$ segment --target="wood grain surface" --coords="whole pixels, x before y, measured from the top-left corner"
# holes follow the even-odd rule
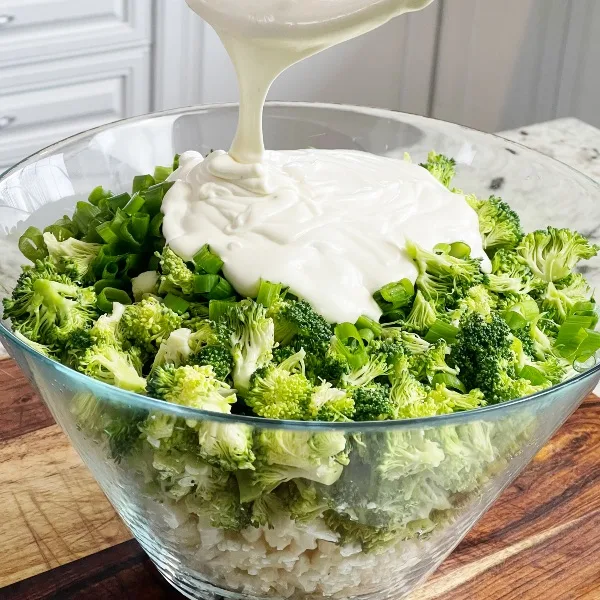
[[[182,597],[163,580],[121,522],[66,439],[12,362],[0,361],[0,505],[4,518],[0,519],[0,600],[70,600],[173,599]],[[410,600],[600,600],[600,400],[592,396],[583,404],[433,576]]]

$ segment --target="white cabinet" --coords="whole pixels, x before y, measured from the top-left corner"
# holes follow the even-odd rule
[[[22,64],[27,62],[94,52],[115,50],[121,47],[149,44],[151,35],[152,0],[0,0],[0,66]]]
[[[35,151],[76,133],[108,122],[148,112],[152,109],[151,96],[152,0],[0,0],[0,171]]]
[[[115,53],[104,53],[87,56],[2,69],[2,87],[0,91],[0,168],[9,166],[21,158],[60,139],[90,128],[134,114],[144,113],[150,111],[149,52],[147,48],[134,48]]]

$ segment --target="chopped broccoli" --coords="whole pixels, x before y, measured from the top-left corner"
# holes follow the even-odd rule
[[[420,290],[417,290],[411,310],[408,316],[404,321],[403,324],[406,329],[417,333],[426,333],[431,326],[436,321],[437,317],[435,306],[432,302],[428,301]]]
[[[470,203],[478,215],[481,235],[482,235],[484,247],[490,254],[500,249],[512,249],[516,247],[523,237],[520,220],[517,214],[501,199],[492,195],[488,200],[475,200]]]
[[[488,322],[477,314],[471,314],[463,319],[457,339],[457,343],[452,349],[452,358],[460,370],[461,379],[469,389],[478,388],[483,392],[485,400],[492,403],[517,398],[543,389],[546,385],[534,385],[529,381],[519,376],[519,357],[515,354],[514,347],[515,338],[505,321],[495,313]]]
[[[373,383],[368,386],[356,388],[350,391],[354,400],[355,412],[353,418],[357,421],[375,421],[393,419],[395,413],[393,404],[390,397],[390,386],[386,384]]]
[[[168,337],[163,340],[154,358],[152,366],[152,370],[165,365],[172,365],[177,367],[187,363],[192,352],[190,345],[190,340],[192,333],[190,329],[184,328],[173,330]],[[220,380],[224,378],[218,377]]]
[[[426,169],[443,185],[449,188],[456,172],[456,161],[441,154],[440,154],[433,151],[429,152],[427,162],[419,164],[420,166]]]
[[[157,298],[151,297],[142,300],[141,302],[126,306],[123,316],[120,322],[120,331],[125,339],[151,353],[156,353],[161,344],[172,332],[181,327],[182,318],[166,306]]]
[[[234,364],[233,373],[233,379],[235,387],[242,396],[248,393],[251,378],[255,371],[268,365],[272,358],[272,351],[275,343],[274,336],[274,324],[272,319],[267,316],[265,307],[251,300],[243,300],[230,309],[226,315],[226,322],[231,332],[231,345]]]
[[[227,413],[231,411],[231,404],[235,402],[236,398],[227,384],[217,379],[211,366],[192,366],[188,365],[177,367],[166,365],[156,369],[149,378],[147,387],[148,395],[164,401],[213,412]]]
[[[324,355],[328,348],[333,334],[332,326],[305,301],[301,300],[287,300],[276,304],[276,309],[270,311],[275,324],[275,340],[283,345],[293,344],[298,350],[301,346],[310,355]]]
[[[341,382],[343,387],[360,387],[368,385],[374,380],[379,377],[387,375],[391,370],[393,365],[388,362],[388,356],[384,353],[375,352],[368,355],[367,361],[363,366],[342,375]]]
[[[110,343],[100,343],[93,345],[87,349],[79,361],[78,368],[82,373],[99,380],[133,392],[143,393],[146,388],[146,381],[141,375],[141,361],[139,349],[133,347],[128,350],[124,350]]]
[[[564,279],[555,283],[551,281],[547,285],[545,290],[541,296],[541,308],[546,312],[548,317],[561,325],[573,311],[578,303],[588,302],[592,301],[593,292],[586,280],[581,274],[576,273],[571,275]]]
[[[198,424],[198,438],[200,446],[200,456],[208,462],[226,471],[235,471],[241,469],[254,469],[253,462],[255,458],[252,448],[253,440],[253,432],[251,426],[235,423],[219,423],[208,421],[203,421]]]
[[[338,480],[348,460],[344,433],[334,431],[314,433],[298,430],[264,429],[257,433],[254,450],[256,456],[255,471],[242,471],[236,473],[240,487],[240,494],[243,502],[254,500],[262,494],[271,492],[282,483],[295,479],[304,479],[317,482],[327,486],[331,485]]]
[[[313,390],[310,402],[310,409],[312,418],[322,421],[347,421],[352,420],[355,410],[355,406],[354,401],[348,390],[344,390],[333,387],[330,382],[325,382]]]
[[[278,365],[272,364],[258,370],[252,377],[250,388],[245,399],[246,404],[251,407],[255,414],[267,418],[280,419],[311,420],[311,401],[313,386],[306,377],[304,371],[305,350],[301,350]]]
[[[600,247],[590,244],[588,240],[579,234],[568,229],[558,229],[549,226],[546,230],[539,230],[524,236],[516,250],[523,262],[527,264],[536,277],[548,282],[556,282],[570,275],[574,268],[580,260],[594,258],[597,254]]]
[[[188,268],[184,260],[177,255],[170,247],[165,246],[161,254],[156,253],[160,259],[161,275],[158,290],[161,295],[174,291],[182,294],[188,296],[192,295],[194,290],[194,272]]]
[[[536,280],[531,270],[521,259],[520,255],[513,250],[499,249],[494,255],[492,262],[492,272],[489,276],[489,289],[494,292],[500,294],[529,294],[532,290],[540,288],[543,282]]]
[[[190,364],[202,365],[208,365],[212,366],[217,378],[225,381],[232,371],[233,367],[233,359],[229,348],[223,345],[208,345],[202,347],[199,351],[193,354],[190,358]]]
[[[414,377],[410,371],[408,358],[405,357],[396,363],[394,371],[390,377],[391,382],[390,399],[393,405],[393,410],[392,415],[394,419],[424,417],[436,414],[428,400],[428,396],[429,388]]]
[[[448,344],[443,340],[438,340],[425,351],[408,357],[408,364],[410,372],[419,380],[430,383],[436,374],[440,373],[444,373],[456,376],[460,373],[456,367],[452,367],[446,364],[451,350]]]
[[[59,271],[63,272],[70,271],[76,273],[79,279],[83,279],[88,273],[92,263],[100,251],[101,244],[90,243],[79,240],[73,237],[60,241],[51,233],[43,233],[43,238],[49,253],[50,260],[54,263]]]
[[[236,479],[233,475],[210,467],[208,471],[204,469],[199,473],[198,482],[193,493],[187,494],[185,498],[185,506],[189,512],[198,515],[202,523],[203,519],[213,528],[238,531],[249,525],[251,518],[247,507],[240,502],[240,494]]]
[[[433,301],[437,307],[451,306],[459,298],[465,295],[469,288],[487,282],[487,276],[480,269],[480,260],[468,258],[457,258],[447,253],[442,252],[438,253],[428,251],[409,241],[407,245],[407,252],[416,264],[419,273],[416,282],[416,286],[421,292],[425,299]]]
[[[445,384],[438,384],[428,393],[428,400],[432,401],[435,408],[435,414],[448,414],[460,411],[469,410],[486,405],[483,394],[480,390],[476,388],[467,393],[463,393],[453,390],[447,388]]]
[[[13,291],[12,296],[3,300],[5,318],[10,318],[14,329],[32,341],[51,347],[62,347],[76,331],[89,328],[97,317],[96,298],[93,288],[82,288],[66,275],[59,274],[52,263],[46,261],[38,261],[33,267],[25,267]]]

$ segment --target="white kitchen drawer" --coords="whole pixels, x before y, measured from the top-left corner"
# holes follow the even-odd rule
[[[151,42],[152,0],[0,0],[0,66],[20,64],[33,61],[112,49],[118,47],[138,45]]]
[[[32,152],[70,135],[101,124],[149,111],[150,88],[149,77],[149,50],[141,48],[54,62],[0,70],[0,168],[9,166]]]

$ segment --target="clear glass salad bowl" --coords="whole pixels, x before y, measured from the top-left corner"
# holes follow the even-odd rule
[[[0,338],[41,395],[125,523],[166,578],[189,598],[403,598],[432,572],[600,380],[600,367],[591,364],[570,380],[531,397],[468,412],[417,420],[348,424],[281,422],[241,416],[212,414],[165,403],[105,385],[43,357],[13,335],[7,323],[0,326]],[[600,235],[600,186],[571,168],[506,140],[443,122],[376,109],[306,104],[270,104],[265,111],[266,144],[270,149],[347,148],[400,157],[406,152],[421,162],[431,148],[456,158],[458,166],[457,186],[480,195],[500,194],[520,213],[526,230],[551,225],[575,228],[594,239]],[[18,236],[30,225],[43,227],[72,210],[98,184],[115,192],[126,191],[133,176],[153,171],[155,165],[169,164],[176,152],[228,147],[237,121],[237,106],[204,106],[167,112],[108,125],[63,141],[23,161],[0,178],[0,271],[4,296],[11,291],[23,261],[18,250]],[[247,493],[240,498],[238,480],[193,456],[161,449],[142,439],[132,454],[122,457],[117,446],[123,435],[137,435],[135,422],[140,414],[166,418],[172,425],[187,419],[216,435],[252,435],[256,445],[276,440],[281,451],[269,466],[293,481],[255,503]],[[591,262],[586,274],[594,284],[599,275]],[[331,508],[346,515],[343,521],[331,515]]]

